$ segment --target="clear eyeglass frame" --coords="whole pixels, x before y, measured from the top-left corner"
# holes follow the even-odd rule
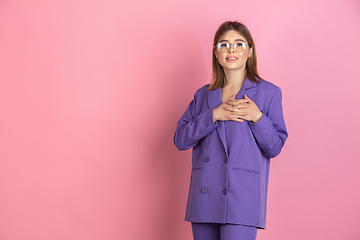
[[[250,45],[248,45],[244,42],[236,42],[233,44],[231,44],[227,42],[221,42],[214,46],[215,49],[216,47],[218,51],[223,53],[228,52],[231,46],[233,46],[235,51],[238,52],[243,52],[246,48],[246,47]],[[223,50],[220,50],[221,49]]]

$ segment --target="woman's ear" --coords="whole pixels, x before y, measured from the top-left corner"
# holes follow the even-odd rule
[[[251,47],[249,50],[249,59],[251,57],[253,48]]]

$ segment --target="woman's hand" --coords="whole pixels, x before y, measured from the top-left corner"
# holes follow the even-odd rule
[[[244,118],[248,113],[243,111],[250,106],[248,104],[249,100],[245,99],[235,100],[235,95],[231,96],[226,102],[223,103],[213,110],[213,122],[219,121],[223,121],[232,120],[238,122],[244,122]],[[233,102],[236,101],[236,107],[230,104],[229,103]],[[232,110],[230,109],[235,109],[235,108],[239,110]]]
[[[263,113],[259,110],[258,106],[246,95],[245,94],[244,99],[237,100],[234,96],[230,98],[226,101],[226,105],[224,109],[231,112],[227,115],[228,120],[239,119],[248,121],[252,121],[254,123],[258,122],[262,116]]]

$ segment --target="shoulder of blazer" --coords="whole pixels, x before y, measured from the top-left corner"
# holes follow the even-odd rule
[[[257,86],[259,89],[263,89],[270,92],[274,92],[278,90],[279,89],[280,89],[279,87],[272,83],[268,81],[260,79],[258,79],[259,83],[258,82]]]
[[[207,84],[198,89],[195,93],[195,98],[199,96],[199,95],[203,95],[207,93],[205,92],[209,91],[207,90],[210,84]]]
[[[194,99],[196,106],[202,105],[202,103],[205,99],[206,98],[206,94],[209,90],[206,89],[209,87],[209,84],[207,84],[203,86],[196,91],[194,95]]]

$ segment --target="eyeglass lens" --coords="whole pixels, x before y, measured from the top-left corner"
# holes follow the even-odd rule
[[[234,49],[238,52],[242,52],[245,48],[246,50],[246,46],[245,42],[235,42],[237,43],[233,44]],[[219,43],[217,46],[217,47],[220,52],[227,52],[230,48],[231,45],[228,43],[226,43],[222,42],[224,43]]]

